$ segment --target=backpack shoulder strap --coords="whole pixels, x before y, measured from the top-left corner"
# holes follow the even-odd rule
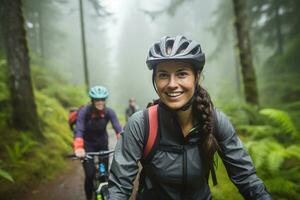
[[[145,161],[149,160],[149,158],[156,143],[158,134],[158,105],[154,105],[154,106],[149,107],[146,111],[147,116],[145,117],[146,125],[146,133],[148,133],[146,137],[147,137],[146,142],[144,148],[143,156],[143,160]]]
[[[216,136],[218,130],[217,127],[218,126],[217,115],[215,108],[213,111],[213,135],[215,138],[215,134]],[[218,184],[216,175],[216,171],[214,163],[214,161],[212,161],[211,166],[211,173],[213,185],[216,186]]]

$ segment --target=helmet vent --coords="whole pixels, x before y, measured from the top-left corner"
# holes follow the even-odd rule
[[[166,54],[169,55],[171,54],[173,48],[174,42],[174,40],[168,40],[166,43]]]
[[[189,42],[184,42],[184,43],[180,45],[176,52],[176,54],[180,54],[185,51],[189,44]]]
[[[155,53],[159,55],[161,55],[161,52],[159,44],[155,44],[154,47]]]
[[[197,46],[190,51],[190,52],[192,55],[196,55],[196,54],[200,53],[201,50],[200,50],[199,46]]]

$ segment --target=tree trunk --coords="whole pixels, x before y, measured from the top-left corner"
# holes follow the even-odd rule
[[[280,6],[280,2],[277,0],[275,0],[275,13],[276,29],[277,41],[278,45],[277,50],[278,54],[283,54],[283,39],[282,30],[281,26],[282,28],[281,18],[279,14]]]
[[[253,105],[257,105],[259,104],[258,99],[258,93],[256,79],[255,70],[253,66],[251,48],[251,44],[249,34],[247,27],[245,9],[244,11],[245,6],[244,5],[245,1],[241,0],[233,0],[233,4],[235,16],[235,27],[237,35],[238,42],[237,46],[238,46],[242,74],[243,78],[245,97],[246,102]]]
[[[89,74],[87,60],[86,46],[85,35],[84,15],[83,4],[82,0],[79,0],[80,17],[81,35],[82,48],[83,58],[84,72],[85,84],[87,91],[88,91],[90,87],[89,82]]]
[[[26,34],[24,26],[24,20],[21,5],[22,7],[21,0],[1,0],[1,6],[3,6],[3,16],[1,21],[3,26],[3,35],[8,65],[9,67],[9,84],[11,97],[12,109],[12,126],[21,130],[29,130],[38,134],[41,134],[38,118],[30,72],[29,55],[26,38]]]

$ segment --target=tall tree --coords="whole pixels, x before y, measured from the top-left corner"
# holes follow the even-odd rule
[[[245,9],[245,4],[244,6],[245,1],[241,0],[233,0],[233,4],[235,17],[235,26],[237,37],[237,44],[239,52],[240,62],[242,70],[242,74],[244,86],[245,98],[247,103],[254,105],[258,105],[259,103],[258,98],[258,94],[256,78],[255,70],[253,66],[251,48],[251,43],[247,26],[247,19]]]
[[[40,127],[39,127],[37,111],[34,96],[30,72],[29,55],[26,37],[26,32],[24,28],[24,19],[23,17],[21,0],[0,0],[0,3],[3,9],[1,20],[8,66],[9,66],[9,83],[12,107],[12,123],[15,128],[22,130],[29,130],[40,134]]]
[[[282,54],[284,49],[284,37],[285,33],[282,31],[287,29],[285,22],[283,24],[283,18],[285,14],[286,10],[286,2],[282,0],[268,0],[262,1],[258,0],[254,0],[247,3],[247,8],[252,26],[252,29],[255,35],[259,35],[261,36],[256,38],[257,42],[255,43],[259,43],[263,42],[266,45],[270,47],[275,47],[276,51],[273,53]]]

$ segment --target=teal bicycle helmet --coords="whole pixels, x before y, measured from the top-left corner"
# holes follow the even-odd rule
[[[89,97],[92,99],[107,99],[109,94],[107,89],[105,87],[101,86],[95,86],[91,88],[89,92]]]

